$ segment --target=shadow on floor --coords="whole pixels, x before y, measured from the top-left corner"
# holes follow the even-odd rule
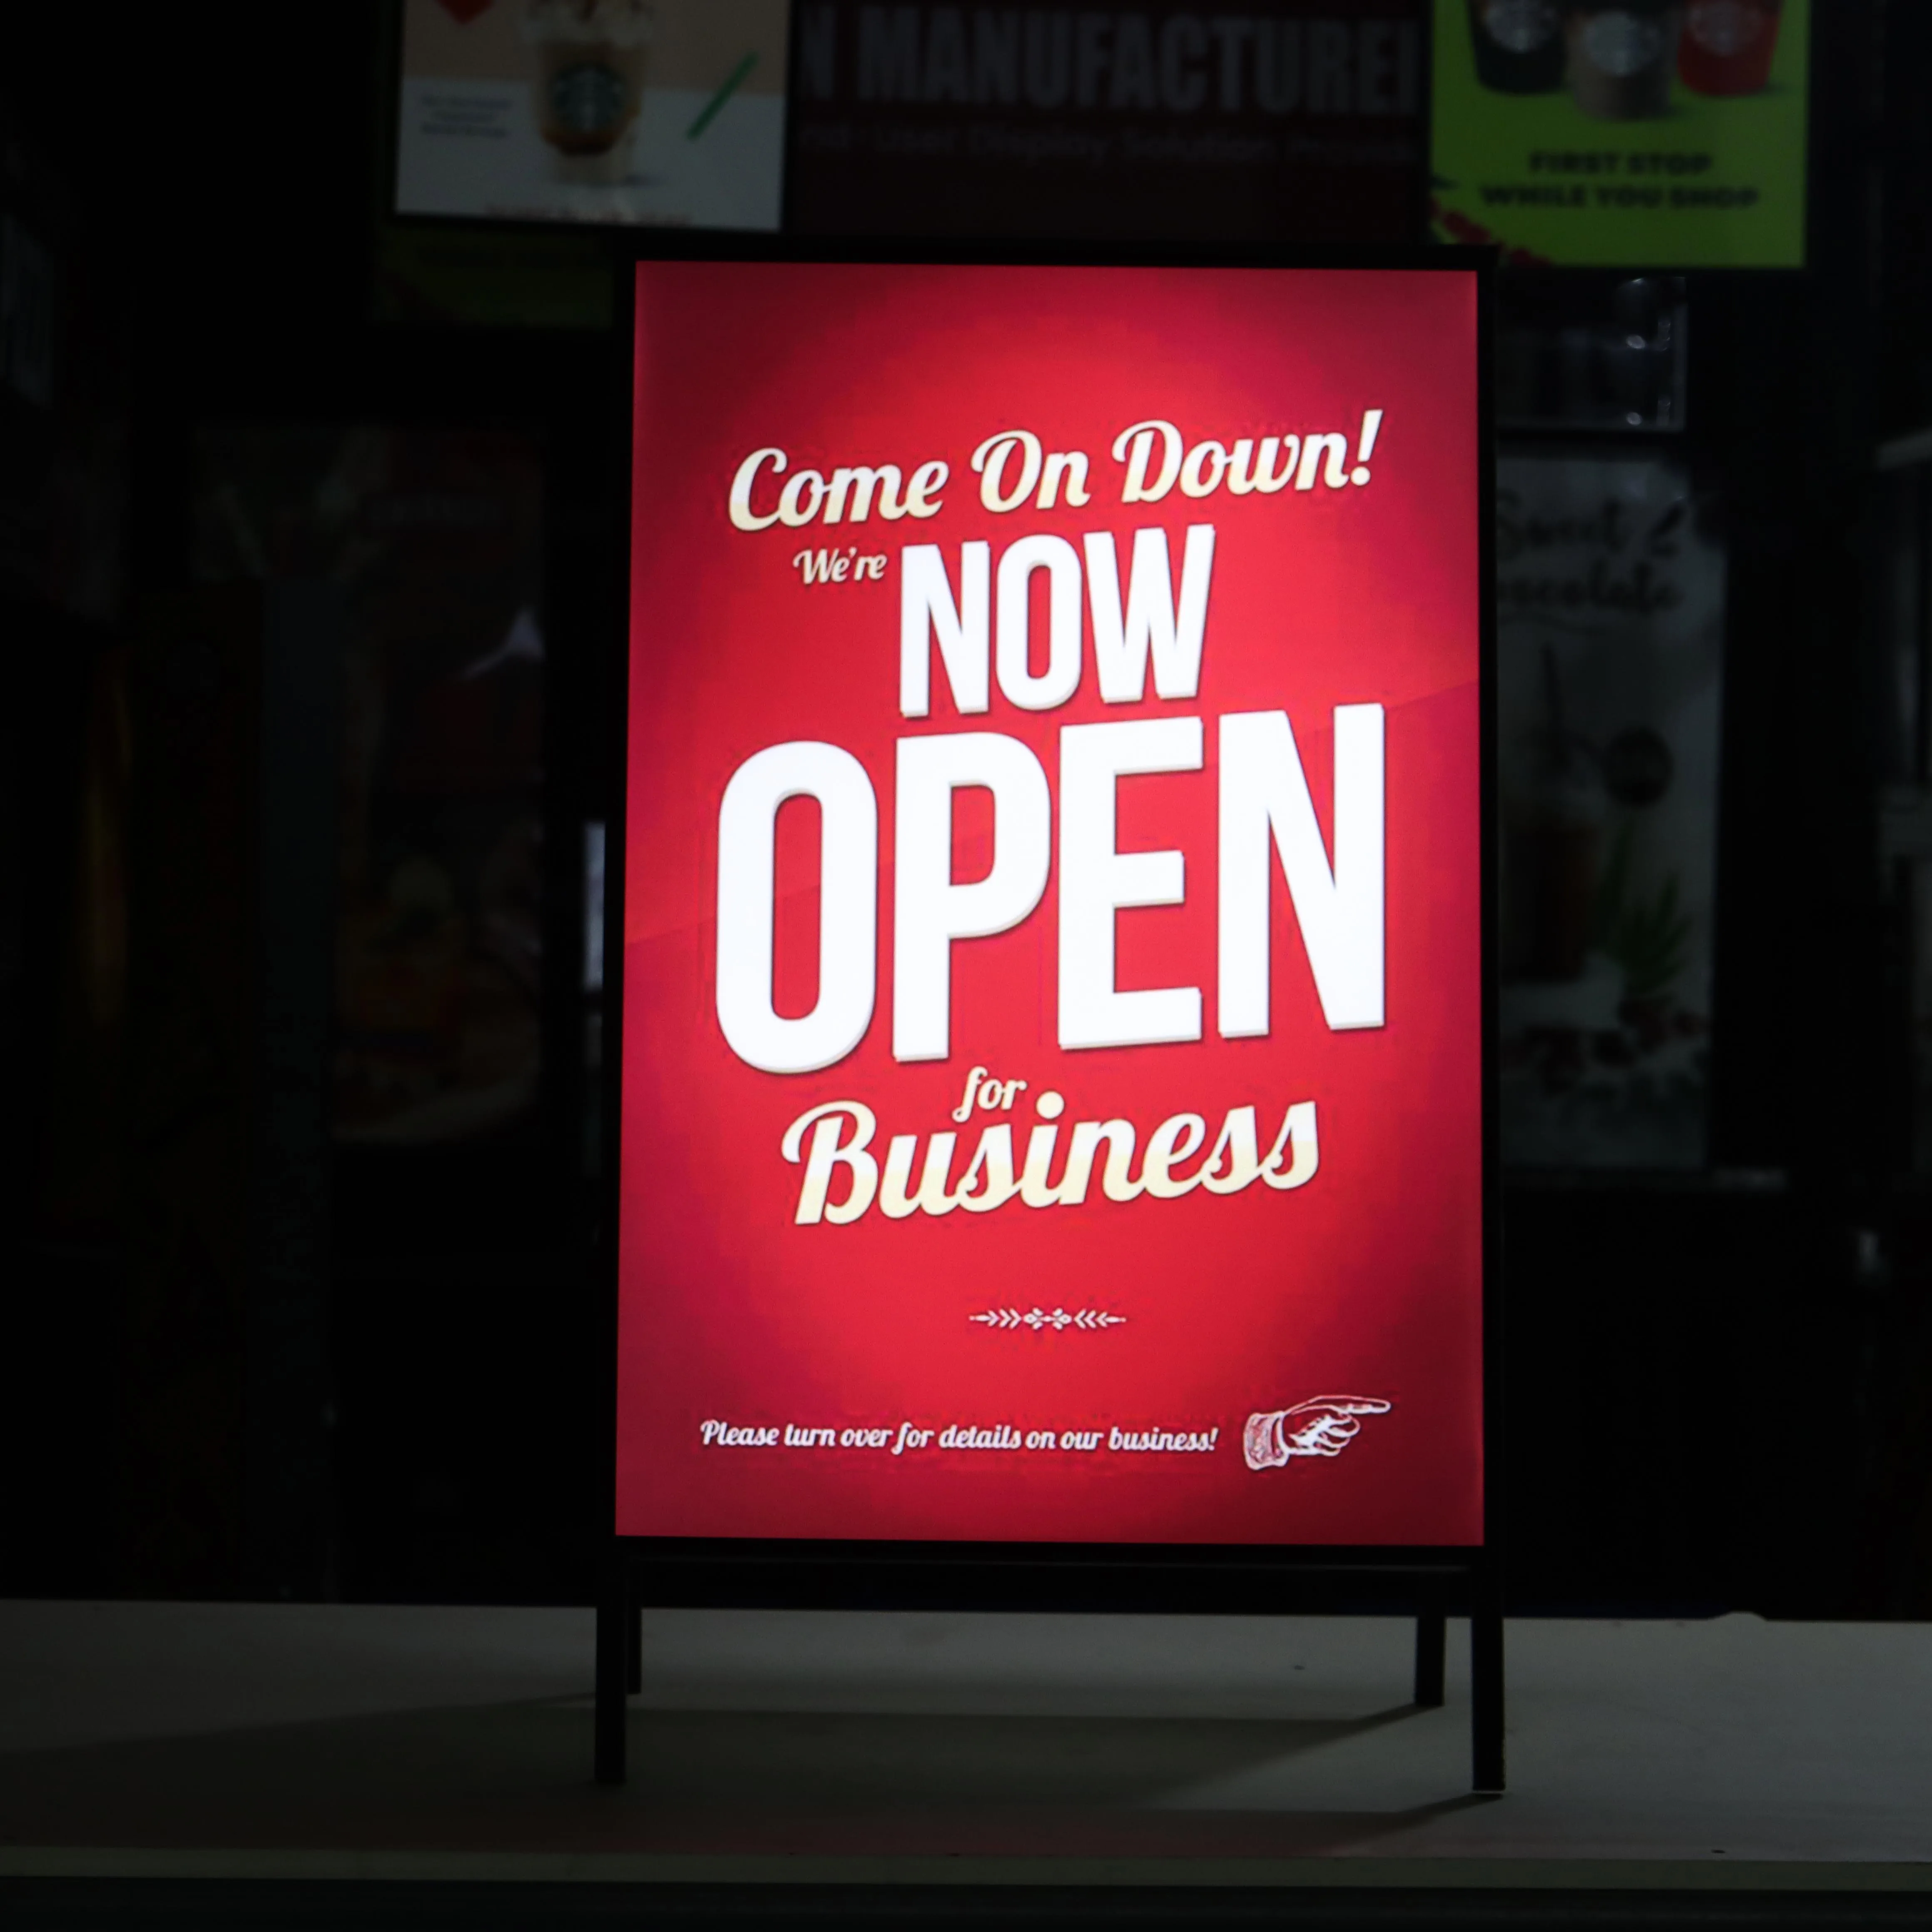
[[[1384,1810],[1216,1810],[1170,1803],[1192,1789],[1394,1726],[1418,1714],[1406,1706],[1343,1721],[632,1711],[631,1783],[613,1792],[589,1782],[589,1707],[574,1700],[355,1718],[0,1756],[0,1817],[11,1843],[46,1846],[413,1849],[492,1851],[952,1852],[1294,1856],[1347,1849],[1406,1828],[1467,1801],[1450,1792],[1438,1803]]]

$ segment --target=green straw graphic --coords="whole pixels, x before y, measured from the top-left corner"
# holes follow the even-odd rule
[[[694,140],[700,137],[730,98],[755,67],[758,56],[755,51],[746,53],[687,130],[686,139]]]

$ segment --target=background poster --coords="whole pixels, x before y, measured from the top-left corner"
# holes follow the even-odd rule
[[[338,1140],[394,1144],[453,1141],[532,1123],[541,1066],[543,672],[541,587],[542,465],[535,442],[511,432],[238,423],[206,427],[197,436],[194,566],[200,581],[325,580],[340,586],[346,614],[332,1120]]]
[[[1413,242],[1423,211],[1427,22],[1423,0],[1257,0],[1234,12],[1147,4],[1106,11],[1047,5],[881,6],[845,0],[806,0],[800,10],[788,224],[800,232]]]
[[[1663,459],[1511,456],[1498,466],[1499,692],[1502,845],[1502,1096],[1504,1157],[1514,1165],[1695,1169],[1706,1159],[1712,920],[1714,904],[1725,560],[1678,466]]]
[[[1436,0],[1432,214],[1437,234],[1449,242],[1497,243],[1529,259],[1562,266],[1802,267],[1804,259],[1809,0]]]
[[[762,230],[778,226],[783,159],[788,12],[787,0],[405,0],[398,117],[397,205],[398,213]]]
[[[668,264],[639,266],[624,920],[618,1531],[634,1534],[1464,1546],[1481,1540],[1480,640],[1476,295],[1472,274]]]

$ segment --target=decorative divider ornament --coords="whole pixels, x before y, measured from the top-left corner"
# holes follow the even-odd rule
[[[1036,1306],[1023,1312],[1010,1307],[975,1313],[968,1318],[970,1322],[1004,1330],[1027,1328],[1037,1334],[1049,1329],[1059,1332],[1071,1328],[1089,1330],[1103,1330],[1124,1324],[1127,1318],[1107,1311],[1085,1310],[1070,1312],[1059,1306],[1049,1312]]]

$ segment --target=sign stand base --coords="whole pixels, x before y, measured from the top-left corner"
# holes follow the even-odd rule
[[[610,1786],[626,1783],[627,1777],[626,1708],[628,1694],[641,1683],[633,1684],[633,1659],[641,1664],[638,1636],[641,1607],[632,1601],[628,1564],[620,1555],[608,1564],[596,1608],[595,1640],[594,1751],[596,1782]]]
[[[1441,1610],[1431,1610],[1419,1613],[1416,1621],[1414,1702],[1418,1708],[1440,1708],[1445,1700],[1447,1617]]]
[[[1500,1795],[1506,1788],[1504,1749],[1504,1671],[1503,1622],[1498,1567],[1492,1558],[1479,1554],[1475,1559],[1414,1580],[1416,1594],[1413,1702],[1418,1708],[1439,1708],[1445,1702],[1448,1598],[1450,1585],[1460,1580],[1466,1586],[1471,1630],[1472,1790],[1480,1795]],[[641,1621],[646,1600],[638,1588],[636,1561],[620,1546],[609,1562],[596,1615],[595,1779],[600,1785],[622,1786],[627,1779],[627,1702],[642,1688]],[[1114,1606],[1124,1610],[1149,1607],[1130,1600]]]

